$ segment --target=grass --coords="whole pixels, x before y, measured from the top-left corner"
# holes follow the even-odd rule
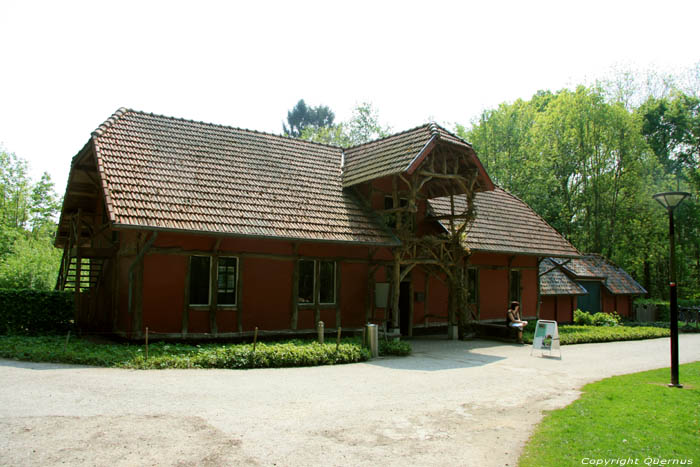
[[[541,422],[528,442],[520,459],[520,467],[549,466],[568,466],[593,465],[591,461],[600,460],[598,465],[698,465],[700,461],[700,362],[680,365],[680,381],[685,387],[681,389],[667,387],[670,377],[669,368],[609,378],[584,386],[582,397],[565,408],[548,413]],[[617,459],[615,463],[604,463]]]
[[[670,332],[668,328],[657,327],[653,326],[594,326],[572,325],[563,325],[558,327],[560,338],[560,345],[572,344],[635,340],[664,337],[670,336]],[[530,321],[523,334],[523,340],[527,343],[532,343],[535,329],[536,321]]]
[[[0,357],[10,359],[43,362],[64,363],[137,369],[192,368],[230,368],[234,369],[309,366],[350,363],[368,360],[370,356],[368,350],[361,347],[359,338],[344,338],[336,351],[335,341],[321,345],[314,341],[297,339],[269,343],[259,342],[253,352],[253,344],[209,344],[195,345],[157,342],[149,345],[149,359],[145,358],[145,349],[143,345],[97,341],[72,337],[66,346],[65,336],[0,336]],[[403,341],[380,346],[380,355],[407,355],[412,350],[409,343]]]

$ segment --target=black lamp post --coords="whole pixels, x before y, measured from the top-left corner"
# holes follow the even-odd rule
[[[670,387],[683,388],[679,381],[679,373],[678,362],[679,358],[678,345],[678,316],[677,293],[675,255],[675,245],[673,211],[684,199],[691,195],[686,192],[666,192],[653,195],[653,198],[666,208],[669,215],[670,258],[669,286],[670,288],[670,321],[671,343],[671,380]]]

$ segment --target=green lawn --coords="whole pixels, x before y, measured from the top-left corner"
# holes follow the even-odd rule
[[[0,358],[43,362],[66,363],[113,367],[145,369],[180,368],[229,368],[234,369],[325,365],[357,362],[369,359],[369,351],[361,347],[359,338],[344,338],[337,350],[334,338],[323,345],[311,340],[294,339],[281,342],[258,342],[255,351],[252,344],[224,344],[216,343],[197,345],[158,342],[149,345],[149,358],[146,359],[144,345],[109,342],[71,337],[67,346],[65,336],[0,336]],[[380,355],[408,355],[411,351],[410,344],[403,341],[386,343],[382,341],[380,347]]]
[[[700,465],[700,362],[680,365],[680,381],[685,387],[681,389],[667,387],[670,377],[669,368],[610,378],[584,386],[582,397],[565,408],[548,413],[542,421],[529,441],[520,459],[520,467],[539,466],[567,466],[596,465]]]

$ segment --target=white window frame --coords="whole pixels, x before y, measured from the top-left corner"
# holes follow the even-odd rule
[[[238,306],[238,293],[239,267],[240,261],[237,256],[222,256],[217,257],[216,265],[217,277],[216,284],[214,284],[214,291],[217,295],[217,307],[234,307]],[[235,270],[233,291],[234,303],[222,303],[218,302],[219,286],[218,288],[219,268],[219,260],[223,258],[230,259],[235,259]]]

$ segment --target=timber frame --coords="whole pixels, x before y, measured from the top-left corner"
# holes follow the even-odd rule
[[[451,337],[457,337],[454,333],[458,328],[462,336],[471,321],[478,318],[467,312],[468,291],[465,282],[465,260],[470,256],[465,241],[469,226],[475,217],[473,198],[478,187],[479,169],[472,161],[471,156],[466,149],[449,143],[439,143],[431,147],[418,166],[391,176],[391,192],[382,194],[393,199],[393,207],[379,211],[400,241],[400,246],[392,248],[392,260],[390,266],[390,326],[395,329],[399,327],[399,309],[400,283],[419,265],[426,273],[425,296],[424,303],[428,303],[430,277],[444,277],[449,290],[448,313],[448,324]],[[432,216],[433,220],[445,221],[449,228],[444,233],[419,235],[417,223],[418,206],[430,198],[449,197],[451,210],[448,215]],[[374,266],[370,270],[367,289],[368,304],[366,313],[368,320],[373,317],[375,276],[379,263],[373,262]],[[364,190],[360,187],[356,191],[366,205],[370,205],[375,189],[369,181]],[[414,296],[411,280],[409,303],[409,317],[408,336],[412,335]],[[454,199],[457,195],[466,196],[466,209],[456,210]]]

